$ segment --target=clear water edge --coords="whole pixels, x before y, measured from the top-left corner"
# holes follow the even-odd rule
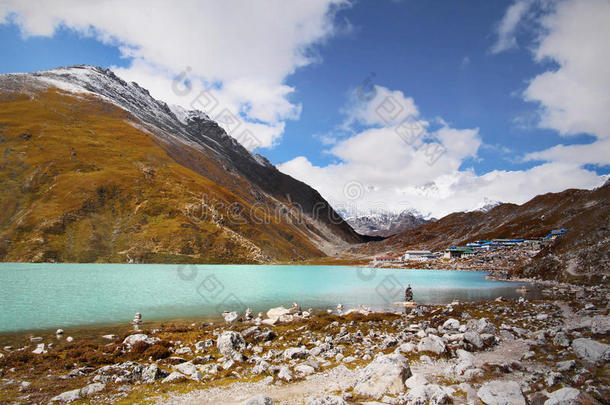
[[[375,310],[401,311],[391,303],[403,300],[405,285],[412,284],[415,300],[419,303],[446,303],[454,300],[469,301],[493,299],[499,296],[518,297],[517,288],[526,283],[487,280],[485,272],[439,270],[379,269],[345,266],[261,265],[164,265],[104,264],[56,264],[0,263],[0,334],[61,328],[127,324],[136,312],[141,312],[145,320],[200,319],[217,319],[223,310],[245,311],[250,306],[254,312],[264,312],[273,307],[297,302],[301,307],[322,310],[335,307],[340,301],[347,309],[365,305]]]

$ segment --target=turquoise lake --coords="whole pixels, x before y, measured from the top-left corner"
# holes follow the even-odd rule
[[[255,313],[280,305],[290,306],[295,301],[303,308],[326,309],[341,303],[348,309],[364,304],[374,309],[402,310],[391,303],[403,300],[405,287],[411,283],[417,303],[443,303],[455,300],[470,301],[518,296],[516,289],[522,284],[487,280],[484,272],[425,270],[377,269],[341,266],[225,265],[144,265],[122,264],[39,264],[1,263],[0,268],[0,332],[5,332],[100,324],[129,322],[136,312],[141,312],[145,321],[193,317],[218,316],[224,310],[245,311],[246,307],[251,307]]]

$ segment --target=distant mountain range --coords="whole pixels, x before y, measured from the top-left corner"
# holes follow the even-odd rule
[[[350,224],[355,231],[363,235],[387,237],[418,226],[434,220],[435,219],[426,219],[420,213],[415,210],[405,210],[399,213],[381,213],[344,218]]]
[[[91,66],[81,65],[32,73],[0,75],[0,144],[3,156],[0,167],[0,261],[120,262],[151,262],[256,263],[281,260],[300,260],[324,256],[341,246],[370,240],[355,232],[313,188],[279,171],[262,156],[253,155],[203,112],[169,106],[155,99],[136,83],[126,83],[109,70]]]

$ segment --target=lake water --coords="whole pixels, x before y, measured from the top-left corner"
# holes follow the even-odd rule
[[[406,285],[411,283],[417,303],[445,303],[455,299],[467,301],[519,296],[515,290],[522,284],[487,280],[483,272],[424,270],[378,269],[341,266],[183,265],[73,264],[42,264],[0,263],[0,332],[18,331],[110,323],[130,322],[136,312],[142,312],[144,320],[155,320],[210,316],[217,316],[224,310],[245,311],[245,307],[251,307],[255,313],[280,305],[290,306],[295,301],[304,308],[324,309],[333,308],[340,302],[348,309],[364,304],[374,309],[400,310],[393,302],[402,301]]]

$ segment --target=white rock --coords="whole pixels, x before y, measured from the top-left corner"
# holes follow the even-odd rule
[[[185,347],[179,348],[175,350],[175,354],[181,355],[185,354],[189,354],[192,353],[192,350],[189,346]]]
[[[93,395],[102,391],[105,389],[106,385],[98,382],[99,383],[93,383],[81,388],[80,393],[81,397],[87,397]]]
[[[80,389],[77,389],[65,392],[56,396],[51,399],[51,402],[70,402],[78,400],[95,394],[105,389],[105,384],[101,383],[94,383],[86,386]]]
[[[77,389],[69,391],[60,394],[56,396],[51,399],[51,402],[65,402],[67,403],[75,401],[81,398],[80,391],[80,389]]]
[[[577,338],[572,343],[572,348],[577,355],[584,360],[595,362],[602,360],[606,361],[610,361],[610,346],[590,339],[584,338]]]
[[[64,334],[64,330],[62,329],[57,329],[55,333],[56,335],[60,335]]]
[[[143,342],[148,344],[151,345],[161,340],[158,338],[150,338],[145,334],[134,334],[128,336],[123,340],[123,344],[125,344],[129,346],[131,346],[139,342]]]
[[[590,329],[593,334],[597,334],[604,335],[610,333],[610,316],[606,315],[607,316],[601,315],[596,315],[591,320],[591,324]]]
[[[523,395],[520,387],[518,383],[513,381],[492,381],[486,383],[478,390],[477,395],[482,402],[487,405],[526,405],[526,401]]]
[[[286,381],[291,381],[293,378],[292,374],[289,368],[285,366],[282,366],[279,371],[278,375],[278,379],[279,378]]]
[[[225,322],[230,323],[237,321],[239,317],[239,315],[237,312],[233,311],[234,312],[229,312],[225,311],[222,315],[225,321]]]
[[[405,387],[404,382],[411,374],[409,362],[405,357],[399,354],[390,354],[388,355],[381,355],[377,357],[368,365],[364,369],[359,375],[354,388],[355,393],[379,399],[386,394],[390,394],[397,395],[405,391]]]
[[[443,329],[450,330],[458,330],[460,326],[460,322],[458,320],[451,318],[450,318],[443,323]]]
[[[287,315],[291,313],[291,311],[283,306],[279,306],[281,307],[272,308],[267,311],[267,317],[270,319],[278,319],[283,315]]]
[[[47,353],[47,350],[45,350],[45,344],[43,343],[41,343],[37,345],[36,349],[35,349],[31,352],[34,354],[43,354]]]
[[[141,380],[146,383],[151,383],[158,379],[162,378],[166,373],[159,369],[158,365],[153,363],[149,365],[143,370],[141,376],[142,374]]]
[[[467,331],[466,333],[465,331],[463,338],[464,342],[468,343],[475,347],[479,349],[483,347],[484,345],[480,335],[476,332],[472,331]]]
[[[188,378],[186,376],[179,372],[175,371],[176,372],[173,372],[168,376],[162,380],[162,383],[172,383],[184,381]]]
[[[550,394],[544,405],[578,405],[582,403],[579,399],[580,392],[576,389],[568,387],[566,387],[555,391]]]
[[[405,381],[405,386],[408,388],[414,388],[421,385],[425,385],[429,383],[428,382],[427,378],[423,375],[418,373],[419,374],[414,374]]]
[[[283,353],[283,357],[288,360],[291,359],[304,359],[310,356],[309,350],[303,347],[299,347],[297,348],[290,348],[286,349]]]
[[[225,331],[218,337],[217,344],[217,348],[220,353],[224,355],[231,355],[235,352],[240,352],[244,350],[246,346],[246,343],[241,333],[236,332],[232,331]]]
[[[203,377],[196,366],[191,362],[186,362],[179,364],[174,367],[177,371],[193,379],[198,381],[202,379]]]
[[[411,405],[423,405],[427,404],[432,405],[441,405],[450,403],[451,401],[450,397],[444,389],[438,385],[434,384],[427,385],[419,385],[409,390],[405,396],[406,402]]]
[[[414,344],[410,342],[408,342],[399,346],[398,349],[401,352],[405,353],[409,353],[415,351],[416,348]]]
[[[429,335],[421,340],[418,344],[417,348],[419,352],[432,352],[438,354],[442,354],[445,350],[445,345],[440,337],[433,335]]]
[[[294,366],[294,370],[300,378],[306,376],[313,374],[315,370],[312,366],[304,364]]]

